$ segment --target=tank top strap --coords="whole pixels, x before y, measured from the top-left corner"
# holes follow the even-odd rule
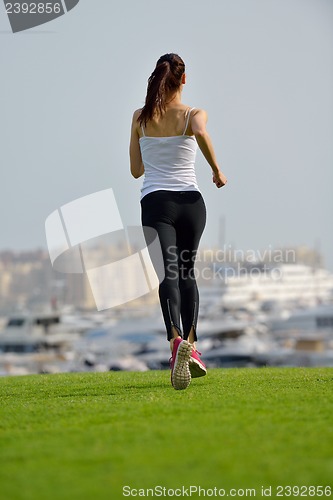
[[[191,112],[196,108],[192,107],[194,108],[187,108],[186,114],[186,118],[185,127],[182,135],[185,135],[185,133],[188,127],[190,116]]]
[[[143,136],[144,138],[145,136],[145,134],[143,125],[141,123],[141,128]]]

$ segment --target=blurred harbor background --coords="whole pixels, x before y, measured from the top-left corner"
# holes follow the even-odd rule
[[[306,247],[268,248],[258,251],[240,251],[224,245],[217,248],[202,248],[197,256],[196,275],[200,291],[200,312],[198,326],[198,347],[208,367],[261,366],[333,366],[333,274],[326,269],[319,250]],[[98,312],[85,274],[63,274],[53,270],[47,250],[39,250],[27,252],[1,251],[0,259],[0,375],[92,371],[168,369],[170,355],[156,290],[127,304]],[[124,276],[126,287],[130,286],[131,276]]]

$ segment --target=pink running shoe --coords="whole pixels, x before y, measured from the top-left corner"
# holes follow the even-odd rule
[[[173,387],[177,390],[181,390],[186,389],[189,385],[191,381],[191,375],[189,367],[189,363],[192,351],[192,347],[190,343],[180,337],[174,339],[172,357],[170,358],[171,376],[171,383]]]
[[[202,361],[199,356],[201,353],[194,348],[193,348],[189,364],[190,373],[192,378],[196,378],[204,376],[207,374],[207,369],[205,365]]]

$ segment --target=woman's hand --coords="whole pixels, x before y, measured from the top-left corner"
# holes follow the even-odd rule
[[[220,171],[217,173],[213,174],[213,181],[218,189],[222,187],[227,183],[227,179],[224,174]]]

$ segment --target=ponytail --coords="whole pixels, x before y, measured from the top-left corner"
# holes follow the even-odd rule
[[[182,77],[185,71],[185,65],[182,59],[176,54],[166,54],[160,57],[153,72],[148,80],[147,93],[144,106],[138,118],[140,125],[146,125],[148,121],[152,119],[155,114],[162,114],[165,112],[167,95],[171,91],[177,90],[180,86]]]

